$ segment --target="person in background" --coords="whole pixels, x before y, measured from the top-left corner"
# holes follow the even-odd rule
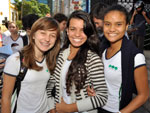
[[[144,49],[144,41],[145,37],[144,39],[146,32],[146,23],[150,24],[150,15],[148,15],[148,14],[145,10],[144,5],[145,7],[145,3],[144,2],[140,0],[141,1],[137,1],[134,6],[134,10],[135,9],[132,15],[130,22],[130,24],[134,26],[134,30],[133,31],[135,32],[132,32],[132,39],[138,48],[143,51]]]
[[[102,2],[100,2],[98,3],[92,7],[90,14],[91,19],[94,24],[96,27],[96,29],[98,33],[98,35],[101,41],[102,41],[103,37],[103,17],[105,9],[109,6],[108,5]]]
[[[102,58],[104,65],[104,72],[108,89],[108,99],[106,105],[100,108],[99,109],[99,113],[131,113],[137,109],[142,105],[145,103],[148,98],[149,94],[148,82],[148,78],[146,65],[145,58],[143,54],[135,45],[132,40],[128,40],[125,35],[126,29],[127,31],[129,21],[128,17],[128,13],[126,9],[123,6],[119,5],[114,5],[106,9],[106,10],[104,14],[104,34],[109,43],[107,47],[103,53]],[[95,96],[94,91],[93,89],[88,88],[88,94],[91,96]],[[133,93],[137,92],[136,98],[132,99]]]
[[[23,28],[26,32],[26,35],[24,36],[22,36],[24,42],[24,46],[29,44],[29,38],[31,30],[31,28],[34,22],[39,19],[39,16],[35,14],[27,14],[29,15],[25,15],[22,19],[22,22]]]
[[[90,17],[93,24],[95,25],[95,29],[97,32],[98,37],[101,42],[102,43],[106,43],[107,41],[105,37],[104,38],[103,27],[103,20],[104,12],[107,7],[108,7],[110,6],[102,2],[100,2],[96,4],[92,7],[90,14]],[[102,44],[100,45],[99,46],[99,47],[102,51],[103,52],[106,47],[104,47],[106,46]]]
[[[19,36],[18,31],[18,27],[15,22],[9,22],[8,25],[8,30],[10,31],[11,35],[7,37],[3,38],[2,37],[3,43],[4,46],[9,45],[13,46],[12,47],[12,49],[13,53],[14,53],[21,50],[23,47],[23,41],[21,37]]]
[[[28,69],[24,79],[21,83],[21,88],[17,101],[17,106],[16,113],[47,113],[50,109],[50,104],[51,100],[47,98],[46,87],[49,79],[54,70],[56,63],[56,59],[60,49],[60,31],[59,26],[55,19],[48,17],[45,17],[38,19],[33,25],[31,29],[30,38],[29,36],[30,41],[29,45],[25,46],[21,52],[23,55],[24,60],[23,61],[23,65]],[[17,52],[7,58],[4,70],[4,80],[2,94],[2,100],[1,113],[11,113],[11,98],[13,91],[16,79],[19,73],[20,69],[20,63],[19,52]]]
[[[72,13],[68,19],[66,31],[67,31],[67,35],[65,43],[58,57],[56,67],[53,75],[48,83],[48,96],[49,98],[53,98],[51,94],[52,84],[53,83],[55,83],[56,92],[55,95],[56,109],[57,113],[71,113],[75,112],[86,113],[97,113],[97,107],[101,107],[104,106],[107,100],[107,89],[103,69],[103,64],[100,57],[98,45],[100,45],[100,42],[97,36],[90,18],[89,14],[81,10],[77,10]],[[86,89],[89,85],[96,90],[96,95],[93,97],[89,97],[87,94]],[[52,110],[49,112],[52,113]]]
[[[59,24],[61,32],[61,48],[62,48],[64,44],[65,37],[64,33],[65,35],[66,24],[68,17],[62,13],[57,13],[52,17],[57,20]]]

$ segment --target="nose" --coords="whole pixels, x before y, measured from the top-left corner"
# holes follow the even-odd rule
[[[47,42],[50,41],[51,35],[47,35],[46,34],[45,39]]]
[[[110,31],[115,31],[115,26],[113,25],[110,26]]]
[[[75,33],[76,36],[80,36],[81,32],[80,30],[77,30]]]

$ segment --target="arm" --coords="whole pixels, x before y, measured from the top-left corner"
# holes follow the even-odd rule
[[[52,111],[50,112],[53,113],[55,112],[51,112],[54,111],[55,105],[54,98],[52,94],[52,91],[55,85],[55,80],[53,76],[51,74],[51,76],[47,84],[46,91],[47,89],[48,103],[49,109]]]
[[[150,24],[150,20],[147,16],[145,11],[142,11],[142,13],[147,23]]]
[[[70,104],[66,104],[63,99],[62,97],[61,99],[61,103],[56,103],[56,109],[57,113],[65,113],[78,112],[77,104],[76,103]]]
[[[134,14],[133,12],[130,22],[130,25],[132,25],[134,20],[134,16],[138,13],[136,12],[138,11],[134,10]]]
[[[148,81],[148,76],[146,66],[142,66],[140,67],[134,70],[136,71],[134,71],[135,75],[134,73],[135,82],[137,90],[137,95],[126,107],[121,110],[121,113],[130,113],[137,109],[142,105],[145,103],[148,98],[149,94]]]
[[[5,66],[3,72],[4,72],[3,77],[4,79],[2,93],[2,113],[10,113],[11,107],[11,98],[13,91],[17,75],[19,74],[20,66],[20,64],[19,53],[16,53],[8,57],[5,63]]]
[[[2,103],[1,113],[11,113],[11,98],[14,87],[15,81],[16,81],[16,77],[13,77],[6,74],[4,74],[4,79],[2,93],[2,101],[1,105]]]

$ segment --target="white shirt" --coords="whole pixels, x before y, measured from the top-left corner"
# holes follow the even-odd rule
[[[21,88],[18,99],[17,104],[17,109],[16,113],[47,113],[49,110],[48,104],[48,100],[46,90],[47,83],[50,77],[50,73],[48,70],[46,63],[46,59],[45,59],[41,62],[37,62],[36,61],[37,65],[44,67],[43,68],[41,71],[37,71],[30,69],[28,69],[28,70],[23,81],[21,83]],[[7,58],[4,70],[4,73],[7,73],[7,75],[14,76],[14,77],[18,75],[20,67],[20,59],[16,57],[19,56],[18,52],[14,54]]]
[[[66,60],[64,64],[62,69],[62,73],[61,78],[63,82],[62,83],[62,87],[63,95],[62,93],[64,101],[68,104],[72,103],[71,102],[71,100],[70,95],[69,97],[66,91],[66,76],[69,68],[72,61],[70,60]]]
[[[3,45],[11,45],[15,43],[15,44],[19,44],[16,46],[12,47],[12,49],[13,53],[14,53],[22,49],[23,47],[23,41],[21,37],[17,37],[19,38],[16,40],[12,40],[11,36],[9,36],[4,38],[3,39]]]
[[[104,72],[106,80],[106,82],[108,89],[108,99],[106,105],[102,108],[108,111],[114,112],[118,112],[119,110],[119,104],[120,98],[118,98],[122,95],[118,92],[120,92],[120,89],[122,81],[122,75],[121,58],[121,51],[118,51],[115,55],[108,59],[106,57],[107,50],[106,49],[103,53],[102,58],[104,65]],[[135,68],[141,65],[145,64],[145,58],[143,54],[140,53],[136,55],[134,59],[134,66]]]
[[[2,37],[4,38],[10,36],[11,34],[9,30],[8,30],[4,32],[3,31]]]

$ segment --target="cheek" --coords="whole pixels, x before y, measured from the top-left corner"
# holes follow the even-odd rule
[[[52,44],[54,45],[56,43],[56,39],[51,39]]]
[[[106,27],[105,27],[103,27],[103,31],[105,35],[108,30]]]

